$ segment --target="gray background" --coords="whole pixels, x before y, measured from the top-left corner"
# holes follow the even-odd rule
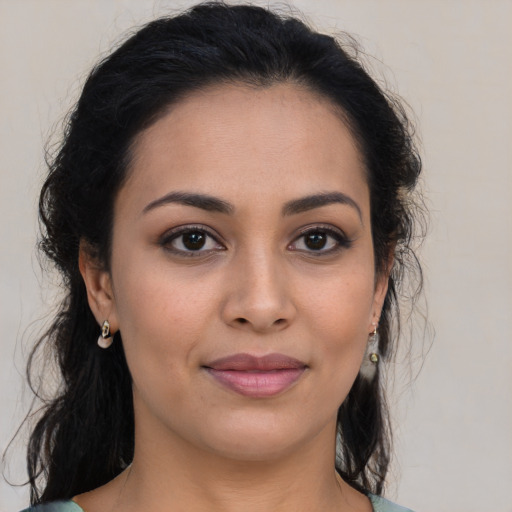
[[[431,233],[423,251],[429,319],[437,335],[419,376],[406,387],[408,375],[397,363],[398,378],[393,399],[396,411],[396,453],[387,496],[420,512],[511,512],[510,487],[512,480],[512,412],[511,401],[512,335],[510,323],[512,306],[511,226],[512,212],[512,119],[512,0],[298,0],[292,3],[307,14],[318,28],[331,32],[342,29],[357,34],[368,53],[378,58],[372,64],[411,105],[421,128],[426,187],[431,211]],[[40,272],[34,250],[36,235],[36,196],[44,171],[42,145],[73,102],[88,68],[129,28],[155,16],[191,4],[185,1],[125,0],[0,0],[0,374],[0,450],[4,450],[28,407],[30,395],[22,379],[24,361],[35,334],[40,331],[57,292]],[[24,478],[24,434],[14,444],[2,469],[16,482]],[[28,504],[27,488],[12,488],[0,482],[0,510],[15,511]],[[427,345],[418,344],[412,360],[416,369],[421,363],[420,355]]]

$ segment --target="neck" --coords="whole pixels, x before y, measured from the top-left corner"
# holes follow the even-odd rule
[[[94,491],[75,497],[75,501],[87,512],[132,512],[143,510],[154,512],[172,512],[184,510],[190,512],[266,512],[270,510],[281,512],[371,512],[372,508],[368,498],[345,483],[335,472],[335,418],[307,442],[290,443],[289,439],[275,444],[275,449],[263,453],[265,443],[242,458],[242,451],[237,449],[235,457],[201,447],[199,442],[192,443],[170,432],[168,428],[146,417],[136,422],[135,451],[133,464],[114,480]]]
[[[300,453],[294,450],[266,460],[236,460],[192,446],[182,439],[166,438],[166,443],[158,436],[158,441],[144,442],[152,437],[136,433],[136,450],[133,463],[119,497],[119,509],[128,512],[139,510],[149,510],[153,512],[183,510],[190,512],[243,512],[294,511],[321,512],[370,511],[368,500],[341,480],[334,470],[334,429],[332,425],[324,432],[320,432],[316,438],[306,446],[301,446]]]

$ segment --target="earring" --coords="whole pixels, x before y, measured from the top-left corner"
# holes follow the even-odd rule
[[[374,379],[379,361],[378,346],[379,342],[379,338],[377,330],[377,324],[373,322],[374,330],[369,335],[367,347],[363,361],[360,368],[360,373],[365,380],[371,381]]]
[[[109,348],[113,341],[113,336],[110,332],[110,325],[108,321],[109,320],[105,320],[102,325],[100,337],[99,335],[97,342],[100,347],[104,349]]]

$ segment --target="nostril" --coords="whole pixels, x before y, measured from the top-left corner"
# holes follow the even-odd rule
[[[236,317],[231,323],[232,326],[247,326],[251,325],[256,331],[263,331],[275,329],[280,329],[285,327],[288,323],[288,318],[278,318],[265,323],[264,319],[259,319],[259,321],[252,321],[251,317],[247,318],[243,317]]]

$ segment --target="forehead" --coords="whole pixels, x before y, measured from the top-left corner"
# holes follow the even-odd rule
[[[327,100],[306,89],[293,84],[280,84],[267,87],[256,87],[229,84],[215,86],[193,93],[169,108],[165,115],[138,136],[132,149],[132,160],[125,188],[136,191],[137,200],[149,202],[159,195],[175,190],[191,190],[229,198],[233,202],[242,202],[257,193],[284,201],[286,195],[295,197],[335,189],[358,196],[363,203],[367,201],[367,189],[364,166],[357,144],[339,111]]]

